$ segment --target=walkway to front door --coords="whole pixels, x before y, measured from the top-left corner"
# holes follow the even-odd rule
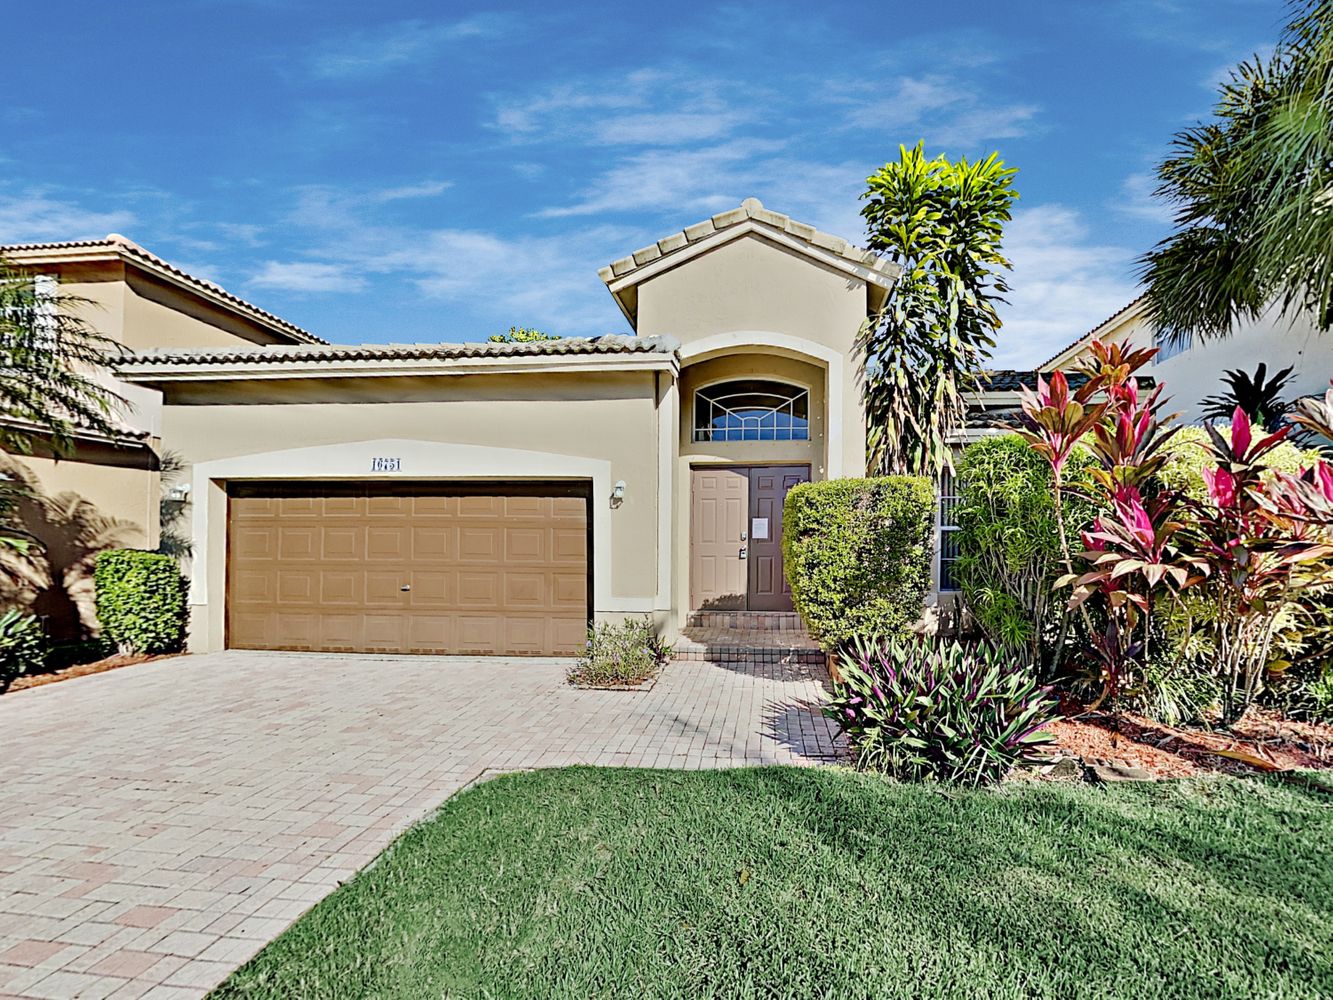
[[[783,501],[790,488],[811,479],[808,466],[731,466],[693,468],[692,478],[690,562],[691,584],[691,610],[791,611],[793,605],[783,570],[781,547]]]

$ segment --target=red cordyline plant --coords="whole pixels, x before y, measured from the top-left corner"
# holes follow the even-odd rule
[[[1067,571],[1056,586],[1075,586],[1069,606],[1082,608],[1100,668],[1102,691],[1094,707],[1109,697],[1113,706],[1130,670],[1147,655],[1147,620],[1154,592],[1169,591],[1174,597],[1206,576],[1207,566],[1183,550],[1177,538],[1185,526],[1173,517],[1179,496],[1169,491],[1146,492],[1166,459],[1162,448],[1174,432],[1161,415],[1161,388],[1142,394],[1134,373],[1154,356],[1154,350],[1127,351],[1119,346],[1092,342],[1090,359],[1075,372],[1083,381],[1072,395],[1063,372],[1054,373],[1049,384],[1039,378],[1036,392],[1024,392],[1023,406],[1030,425],[1023,436],[1051,462],[1056,484],[1057,517],[1062,505],[1060,467],[1077,444],[1085,441],[1097,460],[1089,500],[1102,511],[1082,538],[1086,549],[1074,557],[1062,532]],[[1094,597],[1106,615],[1105,630],[1094,630],[1083,605]]]
[[[1215,465],[1204,473],[1207,501],[1200,502],[1163,487],[1158,475],[1168,458],[1163,447],[1175,432],[1160,414],[1162,386],[1144,393],[1133,375],[1156,351],[1129,351],[1094,341],[1090,359],[1076,372],[1083,380],[1074,394],[1060,372],[1023,397],[1030,428],[1024,436],[1050,461],[1059,485],[1060,467],[1077,444],[1085,442],[1097,458],[1092,500],[1103,511],[1083,537],[1085,552],[1065,555],[1071,570],[1056,586],[1074,586],[1070,606],[1083,607],[1094,599],[1106,614],[1107,627],[1092,639],[1104,682],[1102,697],[1114,700],[1129,670],[1146,659],[1149,622],[1155,600],[1164,598],[1178,603],[1185,590],[1199,587],[1211,605],[1216,657],[1211,667],[1222,682],[1224,722],[1238,720],[1260,691],[1278,615],[1304,588],[1333,586],[1333,471],[1323,461],[1297,478],[1269,472],[1263,460],[1288,434],[1290,427],[1256,439],[1248,418],[1239,407],[1233,416],[1230,439],[1210,425],[1207,448]]]
[[[1292,431],[1290,424],[1271,434],[1256,438],[1248,416],[1237,406],[1232,418],[1230,440],[1210,424],[1208,449],[1216,465],[1203,473],[1208,502],[1194,505],[1192,530],[1202,556],[1212,569],[1205,596],[1213,604],[1216,659],[1213,666],[1223,683],[1223,720],[1236,721],[1253,702],[1262,687],[1278,616],[1307,589],[1329,584],[1333,513],[1333,471],[1322,461],[1298,477],[1270,472],[1262,460]]]

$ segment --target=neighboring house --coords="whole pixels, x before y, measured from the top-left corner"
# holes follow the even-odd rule
[[[39,438],[33,454],[4,458],[2,473],[25,483],[31,494],[19,511],[24,524],[42,544],[26,556],[6,555],[0,577],[0,599],[29,606],[46,619],[49,633],[57,639],[77,638],[93,626],[90,562],[99,549],[114,545],[153,548],[158,544],[162,418],[159,394],[113,379],[110,384],[129,404],[114,420],[120,430],[113,438],[86,431],[76,434],[74,455],[59,460]],[[88,300],[83,319],[132,353],[149,349],[321,343],[317,338],[209,283],[175,268],[122,236],[112,235],[103,240],[0,246],[0,255],[40,284],[59,281],[62,292]]]
[[[636,335],[532,343],[333,346],[153,345],[122,366],[120,376],[161,405],[161,446],[184,456],[192,489],[191,647],[502,654],[568,654],[582,649],[588,621],[648,614],[673,635],[693,610],[783,611],[792,608],[781,561],[782,500],[796,482],[864,474],[865,427],[853,347],[860,325],[883,305],[899,269],[875,255],[774,212],[752,199],[614,262],[599,272]]]
[[[1252,373],[1260,362],[1267,364],[1269,375],[1291,365],[1294,379],[1285,392],[1289,400],[1311,394],[1323,394],[1333,376],[1333,334],[1321,334],[1305,313],[1285,319],[1275,305],[1258,320],[1238,323],[1228,338],[1174,346],[1159,339],[1149,315],[1146,297],[1141,295],[1040,366],[1043,373],[1068,368],[1085,355],[1092,340],[1159,348],[1159,354],[1141,372],[1164,384],[1170,412],[1179,412],[1185,422],[1199,422],[1202,418],[1201,400],[1226,389],[1220,380],[1227,369],[1240,369]]]

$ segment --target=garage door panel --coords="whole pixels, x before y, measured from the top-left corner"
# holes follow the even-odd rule
[[[462,607],[478,607],[497,608],[501,597],[500,577],[502,571],[496,570],[488,571],[466,571],[458,573],[458,604]]]
[[[501,519],[504,515],[504,498],[497,496],[474,496],[469,495],[459,497],[458,514],[460,518],[483,518],[491,520]]]
[[[535,526],[533,527],[510,527],[505,529],[505,554],[508,562],[545,562],[548,545],[548,528]]]
[[[561,565],[585,565],[587,557],[587,537],[586,530],[581,528],[576,530],[560,528],[552,531],[552,562]]]
[[[433,609],[442,610],[458,605],[456,574],[448,571],[419,571],[412,571],[410,579],[409,608],[426,610]]]
[[[320,531],[315,525],[287,525],[279,527],[278,532],[277,558],[283,561],[312,561],[318,558],[319,548],[318,542]]]
[[[412,531],[412,557],[414,561],[455,561],[458,555],[458,529],[453,526],[413,526]]]
[[[364,540],[365,532],[362,527],[354,525],[326,525],[322,527],[321,538],[320,557],[322,561],[358,561],[364,557]]]
[[[278,573],[277,602],[281,605],[316,605],[319,587],[317,570],[310,568],[280,569]]]
[[[497,526],[482,526],[466,525],[459,529],[459,557],[461,561],[494,563],[501,556],[501,529]]]
[[[547,490],[538,484],[494,487],[394,483],[382,486],[249,484],[233,488],[229,506],[228,643],[238,648],[520,655],[573,654],[583,649],[588,615],[588,499],[565,486]]]
[[[365,598],[363,574],[353,569],[320,569],[320,604],[327,606],[331,605],[358,606],[364,603]]]
[[[404,526],[373,526],[366,529],[365,540],[365,558],[370,561],[390,561],[401,564],[408,558],[408,529]]]
[[[430,518],[456,518],[458,513],[458,498],[454,496],[422,496],[411,498],[412,505],[411,514],[415,519]]]
[[[276,525],[264,527],[251,524],[237,524],[233,531],[233,552],[238,556],[250,560],[263,560],[276,558],[278,545],[278,530]]]
[[[365,498],[354,496],[330,496],[322,498],[322,506],[321,513],[323,517],[328,518],[348,517],[359,518],[365,513]]]
[[[542,572],[522,572],[511,570],[504,573],[504,599],[507,607],[529,610],[543,610],[549,606],[551,586],[548,575]]]
[[[405,595],[401,588],[407,583],[406,575],[400,571],[386,571],[368,570],[364,572],[365,588],[365,602],[368,607],[396,607],[403,604]]]

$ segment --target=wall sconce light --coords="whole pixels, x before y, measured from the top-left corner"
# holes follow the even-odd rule
[[[168,490],[167,495],[168,500],[178,503],[184,503],[188,498],[191,490],[189,485],[179,485],[173,487]]]
[[[626,484],[624,480],[618,480],[613,487],[611,495],[611,503],[613,507],[619,507],[623,502],[626,491]]]

